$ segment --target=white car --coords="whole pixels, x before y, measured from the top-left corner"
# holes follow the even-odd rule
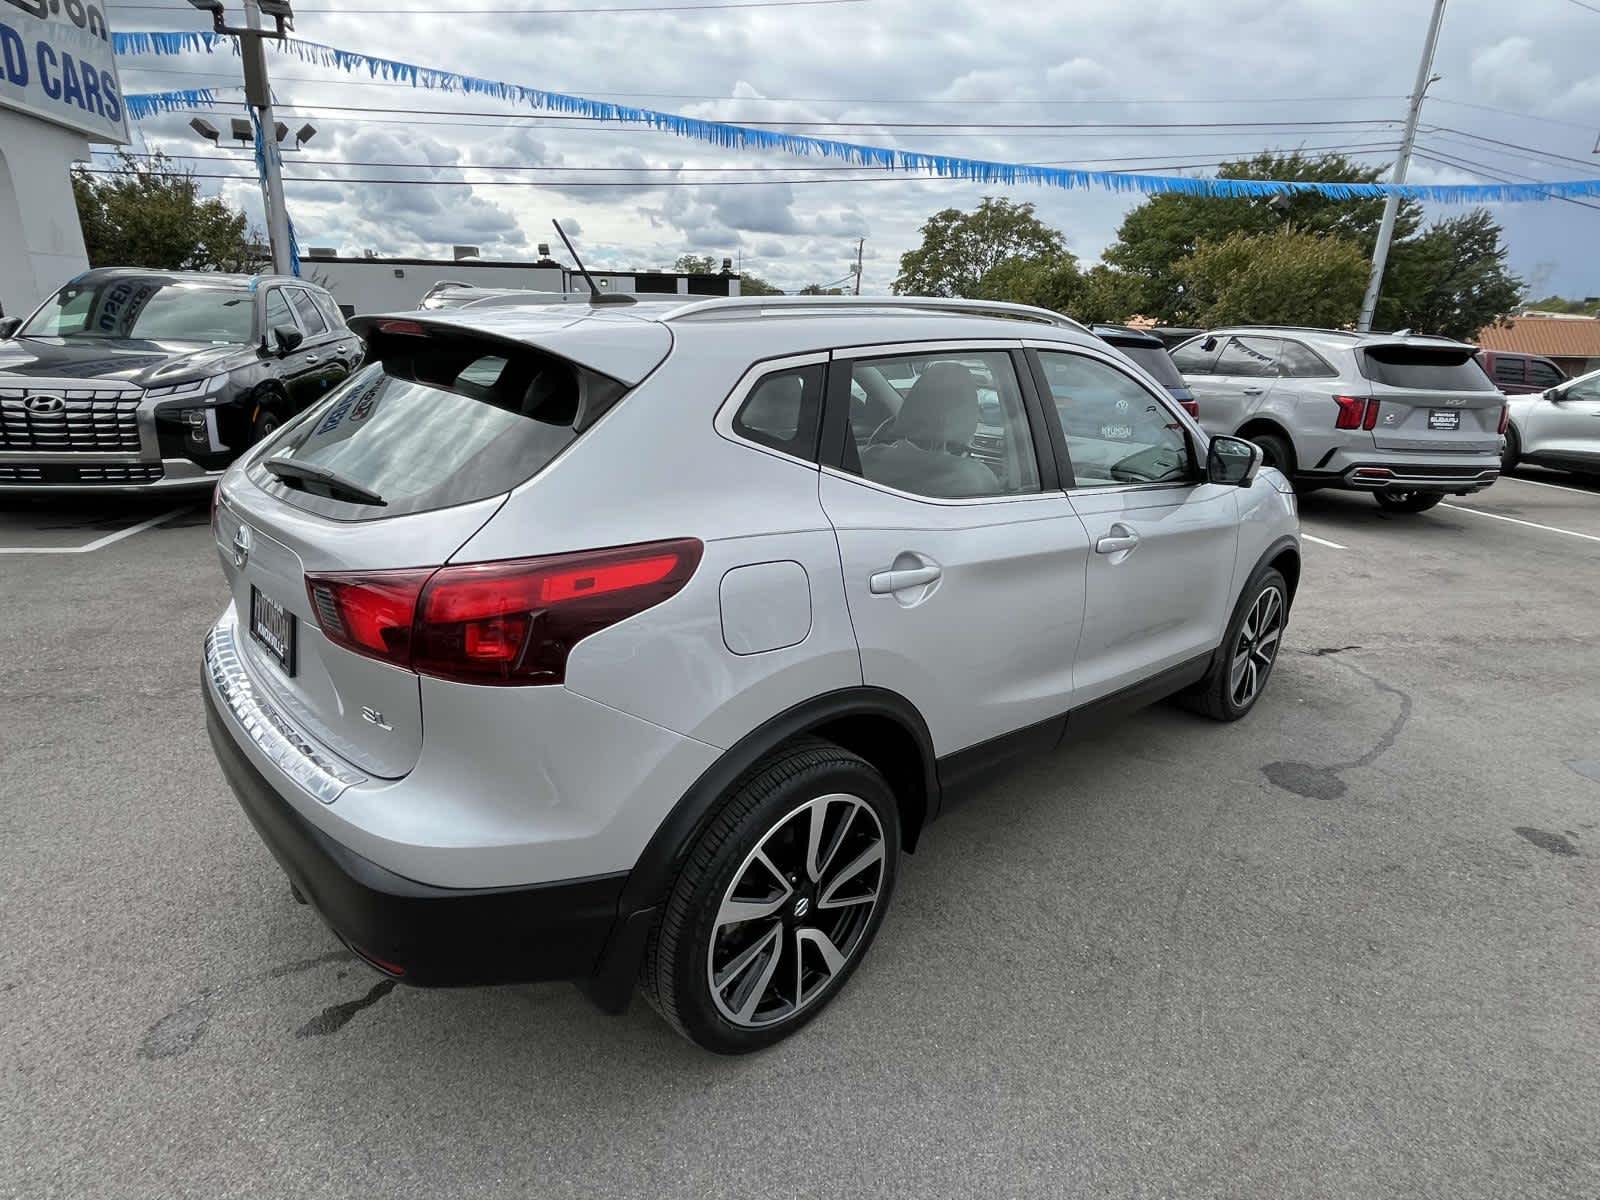
[[[928,822],[1008,754],[1053,748],[1110,715],[1183,691],[1194,708],[1224,722],[1247,715],[1268,683],[1300,575],[1295,497],[1249,442],[1206,435],[1170,394],[1110,346],[1049,311],[967,301],[785,298],[630,303],[453,310],[361,319],[370,365],[232,467],[220,484],[213,529],[232,598],[204,648],[210,735],[225,775],[297,891],[359,955],[394,979],[424,985],[576,978],[604,1008],[621,1008],[636,982],[674,1028],[717,1052],[756,1050],[799,1028],[834,996],[875,936],[902,860]]]
[[[1541,393],[1507,396],[1510,418],[1502,460],[1504,471],[1523,463],[1577,472],[1600,474],[1600,370],[1559,384]]]

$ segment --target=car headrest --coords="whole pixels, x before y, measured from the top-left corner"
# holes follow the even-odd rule
[[[958,362],[942,361],[930,365],[908,392],[892,427],[893,436],[930,449],[969,445],[979,422],[978,388],[971,371]]]

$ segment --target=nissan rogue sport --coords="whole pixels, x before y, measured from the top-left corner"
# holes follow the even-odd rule
[[[794,1032],[834,997],[874,940],[905,855],[956,796],[1012,752],[1052,749],[1111,715],[1173,693],[1219,721],[1248,714],[1271,675],[1301,570],[1294,495],[1248,442],[1206,435],[1161,385],[1079,326],[1044,310],[955,300],[745,299],[443,311],[359,319],[372,360],[344,386],[246,454],[220,481],[212,528],[233,599],[205,640],[203,673],[210,737],[226,778],[293,885],[358,956],[394,979],[423,986],[575,978],[604,1009],[621,1010],[636,983],[673,1028],[716,1052],[747,1052]]]

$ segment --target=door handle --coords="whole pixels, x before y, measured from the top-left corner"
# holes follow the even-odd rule
[[[1140,539],[1136,533],[1119,524],[1113,526],[1112,534],[1099,538],[1095,544],[1095,553],[1107,555],[1133,550],[1139,543]]]
[[[872,574],[869,579],[869,589],[872,594],[879,595],[888,594],[930,584],[938,580],[942,574],[942,569],[934,564],[917,568],[883,571]]]
[[[1260,387],[1247,387],[1242,390],[1242,394],[1246,396],[1258,396],[1263,394],[1264,389]]]

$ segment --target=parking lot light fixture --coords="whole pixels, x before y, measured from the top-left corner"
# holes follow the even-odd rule
[[[190,127],[201,137],[220,147],[220,130],[214,124],[202,117],[196,116],[189,123]]]

